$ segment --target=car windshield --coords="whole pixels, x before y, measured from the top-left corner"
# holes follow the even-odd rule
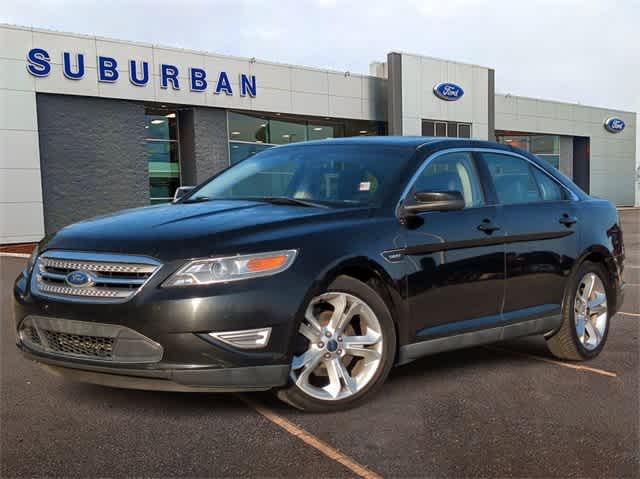
[[[190,202],[220,199],[255,199],[265,201],[287,201],[296,205],[352,206],[379,205],[385,194],[397,179],[398,175],[414,151],[390,146],[376,145],[363,145],[325,144],[275,148],[267,150],[245,160],[228,169],[193,192],[185,201]]]

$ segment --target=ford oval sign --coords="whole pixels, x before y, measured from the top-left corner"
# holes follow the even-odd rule
[[[459,86],[455,84],[451,83],[438,83],[434,88],[434,94],[438,97],[443,100],[450,101],[455,101],[460,99],[464,94],[464,90]]]
[[[89,287],[96,283],[95,282],[93,276],[89,273],[82,271],[74,271],[66,275],[65,280],[68,285],[74,287],[78,288],[85,287]]]
[[[619,133],[623,131],[626,125],[622,119],[613,117],[607,119],[604,123],[605,129],[612,133]]]

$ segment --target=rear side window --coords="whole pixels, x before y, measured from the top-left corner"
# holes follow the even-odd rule
[[[559,201],[565,199],[565,197],[561,186],[544,173],[536,168],[532,167],[533,173],[539,187],[542,200],[545,201]]]
[[[542,197],[539,189],[530,167],[526,160],[514,156],[492,153],[482,153],[492,178],[498,198],[499,202],[503,204],[514,204],[535,202],[542,201]]]

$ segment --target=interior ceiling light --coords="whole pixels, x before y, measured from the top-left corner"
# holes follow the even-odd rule
[[[164,116],[167,118],[176,118],[176,114],[174,113],[170,113]]]
[[[316,127],[312,129],[315,131],[321,131],[324,129],[321,127]]]
[[[259,125],[262,127],[266,127],[267,125],[267,123],[263,123]]]
[[[155,120],[151,120],[151,124],[156,125],[162,124],[165,123],[166,120],[158,119],[153,119]]]
[[[238,135],[241,133],[238,131],[232,131],[232,133],[231,131],[232,135]]]
[[[287,134],[283,134],[282,137],[285,138],[290,138],[291,135]]]
[[[361,134],[365,134],[369,132],[366,130],[360,130],[359,133]]]

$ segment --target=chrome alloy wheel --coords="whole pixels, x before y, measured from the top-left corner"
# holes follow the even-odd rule
[[[607,297],[604,285],[599,276],[592,272],[588,272],[580,281],[577,290],[574,304],[575,322],[575,326],[578,339],[585,348],[590,351],[596,349],[601,342],[605,333],[608,319],[607,310]]]
[[[308,341],[307,350],[293,357],[291,376],[297,387],[310,396],[318,399],[331,401],[344,399],[361,391],[374,377],[382,362],[383,340],[381,324],[371,308],[360,299],[347,293],[329,292],[316,297],[310,303],[305,313],[305,317],[298,330]]]

